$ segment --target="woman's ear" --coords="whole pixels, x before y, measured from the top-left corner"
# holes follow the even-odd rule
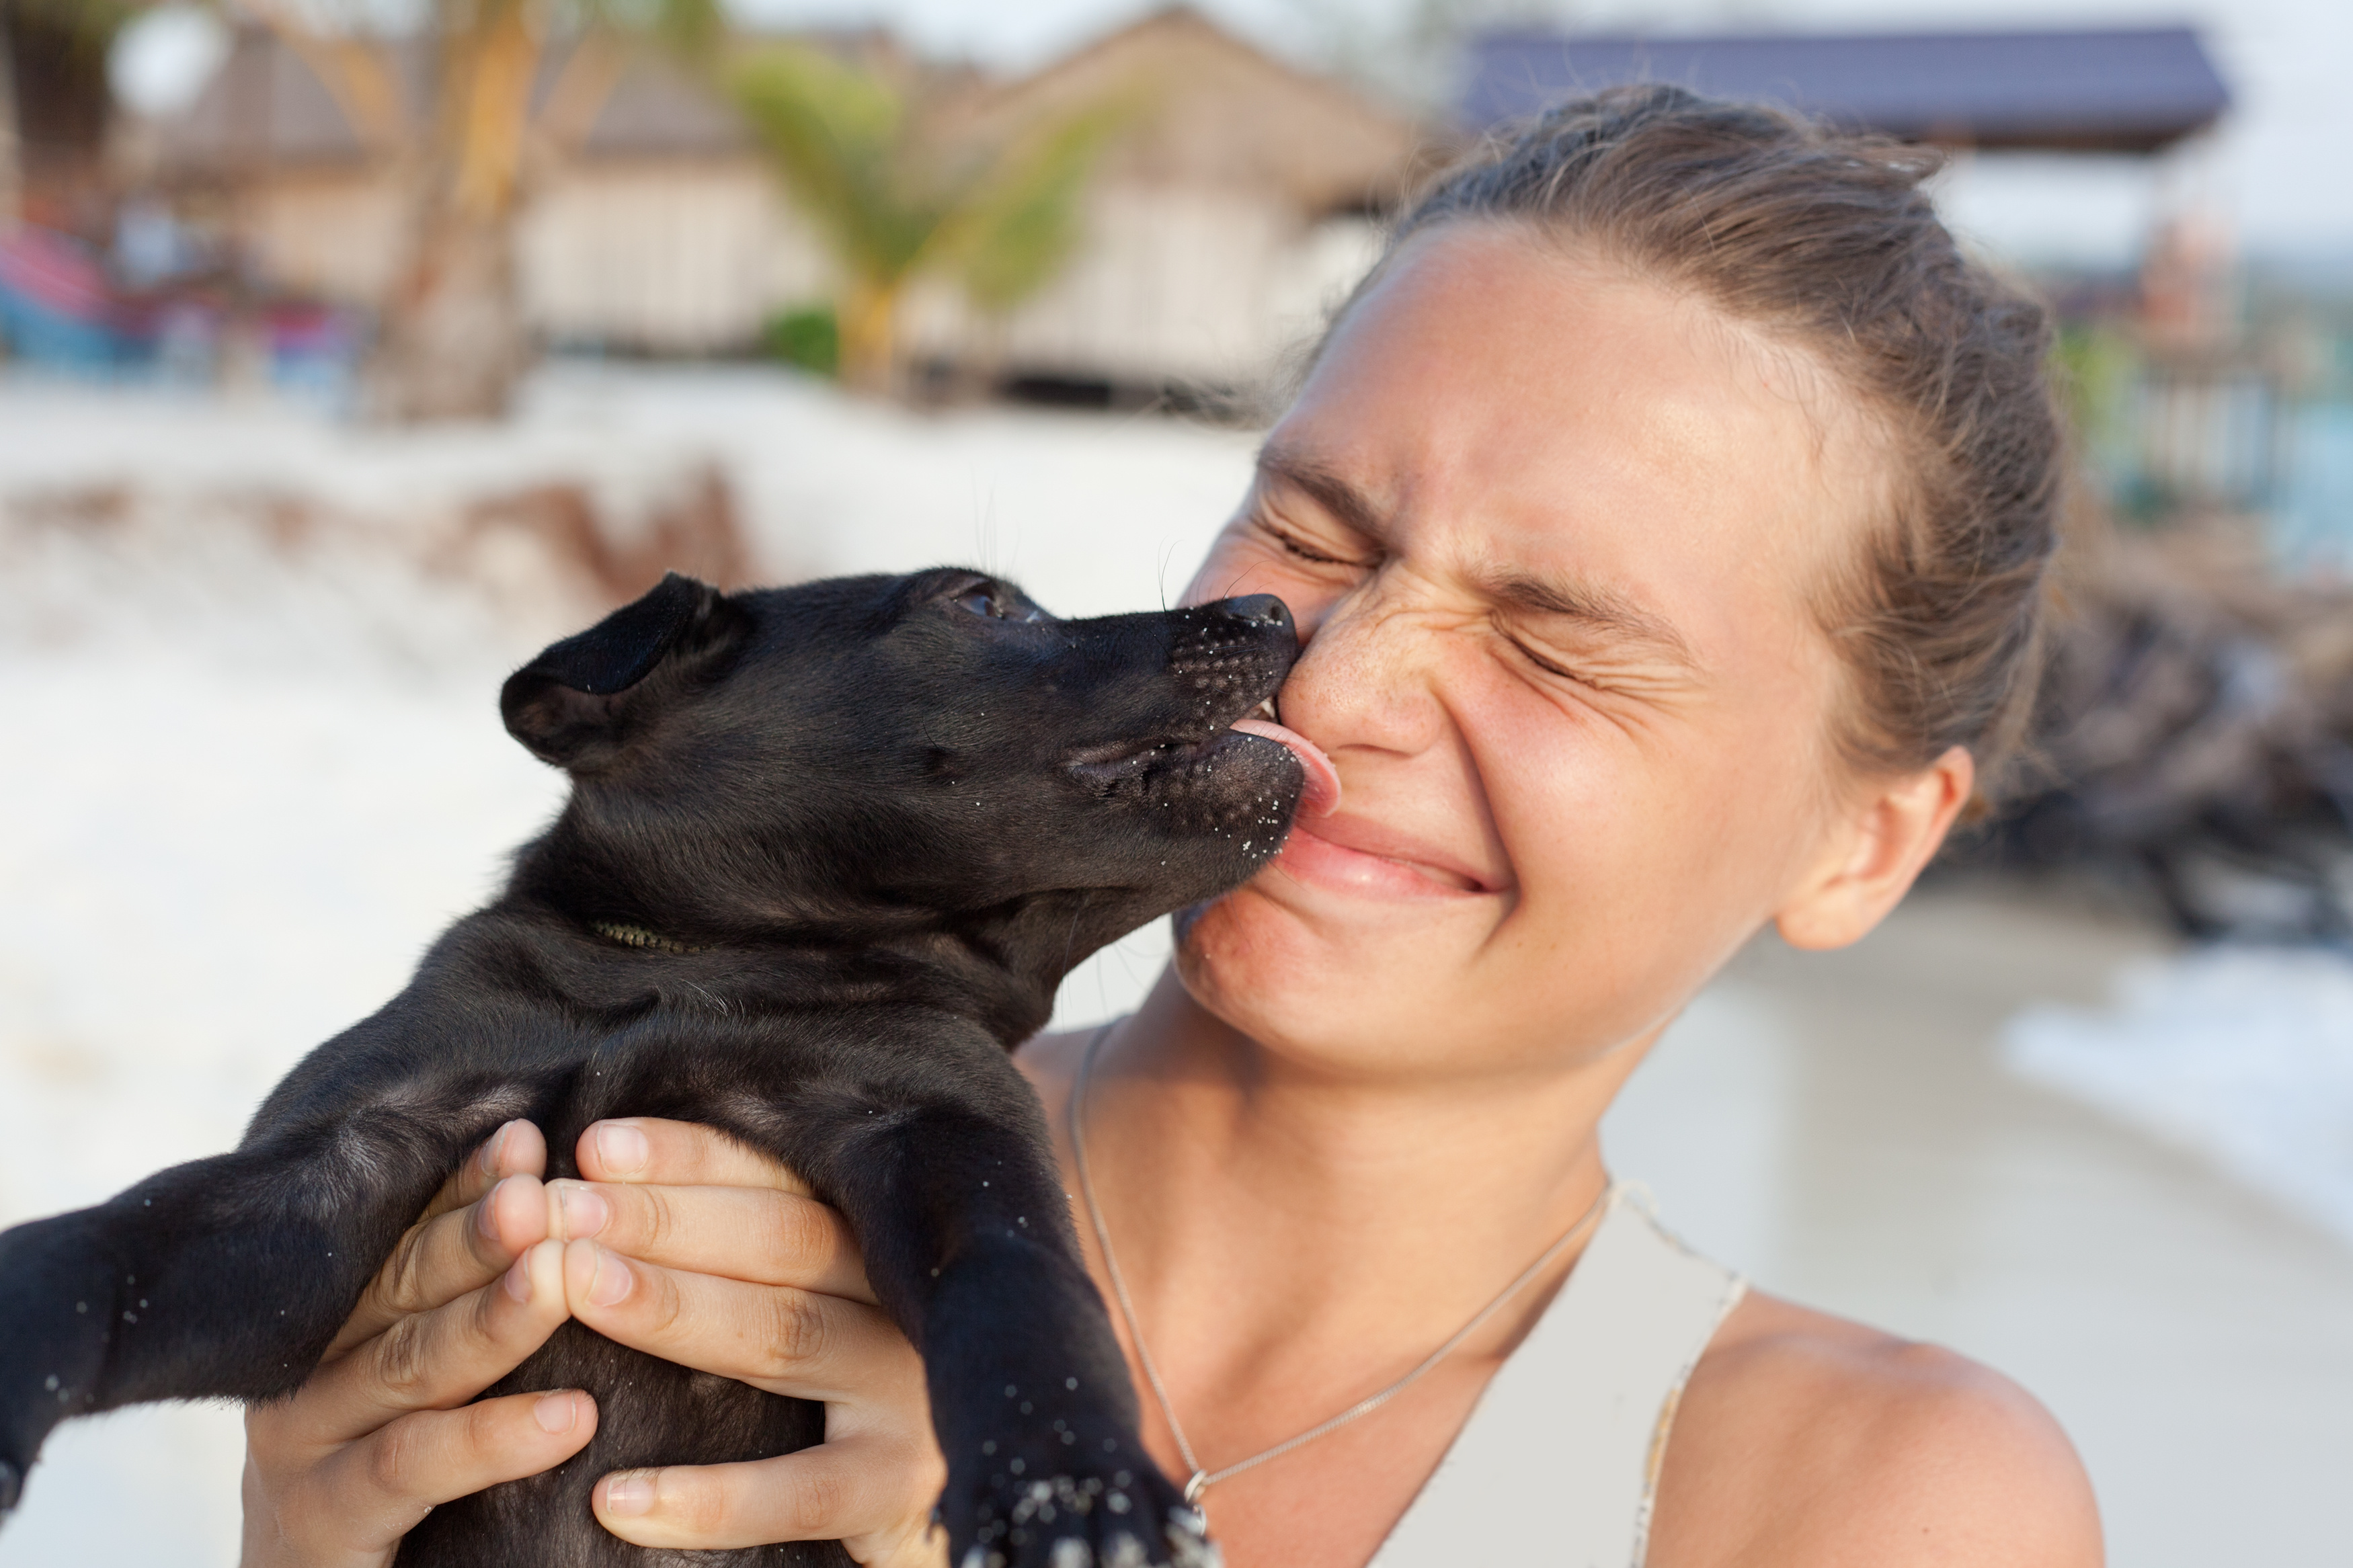
[[[1814,868],[1774,918],[1780,936],[1794,948],[1825,950],[1847,946],[1869,932],[1898,902],[1938,848],[1970,795],[1974,784],[1974,762],[1968,751],[1955,745],[1921,773],[1894,776],[1873,785],[1831,835]]]

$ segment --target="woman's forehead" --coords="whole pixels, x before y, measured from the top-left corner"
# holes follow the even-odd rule
[[[1457,564],[1611,573],[1639,599],[1641,580],[1670,565],[1734,580],[1767,570],[1802,588],[1852,545],[1853,520],[1875,493],[1874,465],[1855,418],[1804,359],[1735,325],[1688,293],[1501,227],[1483,226],[1428,235],[1407,247],[1335,331],[1293,407],[1269,438],[1263,468],[1271,479],[1352,503],[1340,521],[1391,548],[1441,552]]]

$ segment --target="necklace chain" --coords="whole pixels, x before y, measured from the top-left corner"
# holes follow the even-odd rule
[[[1385,1405],[1438,1365],[1549,1266],[1599,1215],[1616,1188],[1608,1184],[1574,1223],[1498,1294],[1405,1376],[1327,1419],[1265,1450],[1212,1471],[1203,1468],[1186,1435],[1149,1349],[1112,1244],[1108,1227],[1092,1184],[1084,1136],[1084,1110],[1089,1084],[1099,1049],[1115,1026],[1108,1023],[1096,1031],[1083,1053],[1071,1098],[1069,1125],[1082,1194],[1122,1314],[1150,1386],[1190,1475],[1184,1487],[1185,1500],[1198,1510],[1207,1488],[1287,1454]]]

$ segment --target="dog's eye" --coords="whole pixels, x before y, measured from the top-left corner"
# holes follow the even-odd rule
[[[958,606],[976,615],[1021,622],[1036,622],[1045,618],[1044,611],[1022,599],[1007,595],[994,586],[982,584],[974,587],[956,598],[955,602]]]
[[[957,597],[955,602],[958,606],[976,615],[997,618],[1003,618],[1003,610],[994,589],[984,585],[975,587]]]

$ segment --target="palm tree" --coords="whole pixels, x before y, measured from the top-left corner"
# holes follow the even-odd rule
[[[366,0],[230,0],[237,8],[262,22],[306,62],[333,95],[362,144],[401,178],[409,205],[406,248],[383,310],[367,378],[370,403],[376,415],[399,422],[502,414],[531,355],[514,257],[517,224],[525,198],[525,149],[535,128],[559,144],[585,133],[635,49],[652,44],[690,58],[706,57],[721,28],[716,0],[431,0],[427,35],[434,54],[425,103],[409,102],[390,43],[365,31]],[[553,87],[534,110],[532,91],[553,49],[571,44]]]
[[[897,315],[909,287],[926,276],[951,277],[976,307],[993,313],[1008,310],[1052,279],[1079,242],[1081,197],[1099,154],[1131,116],[1128,106],[1109,102],[1081,109],[993,142],[956,134],[913,101],[922,84],[902,82],[805,45],[777,45],[738,58],[725,73],[726,85],[797,205],[815,226],[836,263],[841,374],[847,385],[870,393],[888,390],[895,369]]]
[[[13,229],[21,217],[23,175],[15,82],[15,69],[10,8],[0,5],[0,238]]]
[[[44,128],[53,139],[63,130],[69,156],[79,156],[89,166],[73,172],[86,178],[94,174],[102,153],[109,98],[105,62],[110,43],[134,9],[132,0],[0,0],[0,234],[18,222],[28,190],[28,131],[23,117],[46,108],[50,123]],[[47,148],[54,163],[59,147]],[[30,88],[20,102],[19,85]]]

